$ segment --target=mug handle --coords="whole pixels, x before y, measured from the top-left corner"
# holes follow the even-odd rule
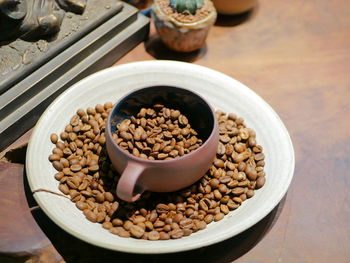
[[[129,161],[131,162],[128,162],[126,167],[123,172],[118,182],[116,192],[118,197],[128,202],[133,202],[137,200],[145,190],[145,189],[141,188],[136,192],[134,192],[137,181],[140,176],[144,170],[144,166],[141,165],[135,162]]]

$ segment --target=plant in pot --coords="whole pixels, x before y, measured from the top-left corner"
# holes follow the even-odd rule
[[[158,34],[167,47],[178,52],[190,52],[201,48],[204,44],[208,33],[211,26],[215,23],[217,15],[214,5],[210,0],[154,0],[152,8],[152,15]]]

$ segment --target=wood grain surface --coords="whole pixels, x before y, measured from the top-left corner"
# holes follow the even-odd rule
[[[199,51],[188,54],[177,54],[166,49],[152,28],[150,37],[115,64],[152,59],[169,59],[191,62],[215,69],[235,78],[254,90],[268,102],[281,117],[290,133],[296,153],[296,166],[294,178],[287,194],[279,205],[264,219],[247,231],[224,242],[203,249],[169,255],[135,255],[113,252],[91,246],[73,237],[61,230],[48,219],[40,209],[29,210],[36,204],[29,204],[30,192],[24,202],[20,197],[24,198],[23,187],[23,168],[17,164],[1,164],[0,175],[0,250],[4,258],[3,262],[25,261],[25,257],[19,258],[24,250],[29,254],[38,255],[41,248],[51,255],[50,262],[58,262],[63,259],[68,262],[93,262],[97,261],[134,262],[233,262],[349,262],[350,250],[350,90],[350,1],[335,0],[331,1],[317,0],[310,1],[298,0],[293,1],[259,0],[258,6],[251,12],[238,16],[219,17],[217,23],[211,30],[205,47]],[[28,134],[16,142],[19,146],[28,140]],[[37,257],[30,262],[46,262]]]

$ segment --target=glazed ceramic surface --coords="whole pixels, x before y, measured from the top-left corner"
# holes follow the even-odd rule
[[[46,214],[58,225],[71,234],[85,241],[95,245],[115,250],[136,253],[165,253],[183,251],[210,245],[236,235],[250,227],[266,216],[280,201],[285,194],[293,177],[294,165],[294,153],[292,143],[288,133],[280,118],[266,102],[248,87],[230,77],[216,71],[196,65],[186,63],[169,61],[147,61],[131,63],[110,68],[94,74],[75,84],[61,95],[47,108],[34,129],[28,146],[26,164],[27,176],[32,191],[41,188],[58,192],[58,183],[54,178],[55,170],[47,159],[53,147],[50,141],[50,133],[60,133],[78,108],[85,108],[109,101],[115,102],[120,98],[134,89],[155,85],[169,85],[181,87],[195,91],[204,97],[214,108],[233,113],[244,118],[247,125],[255,130],[257,135],[257,142],[264,147],[265,159],[266,185],[261,189],[256,191],[255,196],[246,201],[236,210],[231,212],[219,222],[209,224],[206,229],[177,240],[155,241],[140,240],[129,238],[125,239],[109,233],[98,224],[89,222],[70,200],[45,192],[38,192],[34,194],[35,199]]]
[[[231,15],[240,14],[252,9],[256,4],[258,2],[255,0],[213,0],[214,5],[218,13],[226,15]]]

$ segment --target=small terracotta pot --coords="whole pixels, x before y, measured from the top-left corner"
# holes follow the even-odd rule
[[[155,0],[152,7],[152,17],[154,21],[156,29],[160,37],[164,43],[167,47],[178,52],[190,52],[198,49],[202,47],[205,43],[206,38],[208,34],[210,27],[215,23],[217,15],[215,8],[203,19],[192,23],[184,23],[177,20],[172,17],[165,14],[160,6],[156,0]]]
[[[255,0],[212,0],[216,9],[218,13],[226,15],[230,15],[239,14],[243,13],[251,9],[255,6],[257,1]]]
[[[215,157],[217,150],[219,139],[219,134],[217,120],[213,110],[203,98],[195,93],[186,89],[164,86],[157,86],[145,88],[132,92],[121,99],[114,107],[108,119],[106,129],[106,145],[108,154],[114,167],[121,175],[117,187],[117,193],[118,197],[126,201],[131,202],[136,201],[145,190],[157,192],[169,192],[179,190],[192,184],[202,177],[209,168]],[[120,122],[124,119],[136,114],[143,107],[149,107],[157,103],[160,103],[172,108],[178,109],[188,118],[191,125],[198,133],[198,137],[202,139],[203,143],[199,148],[192,152],[176,159],[168,160],[151,160],[139,158],[125,151],[118,146],[113,139],[113,134],[116,130],[116,124]]]

